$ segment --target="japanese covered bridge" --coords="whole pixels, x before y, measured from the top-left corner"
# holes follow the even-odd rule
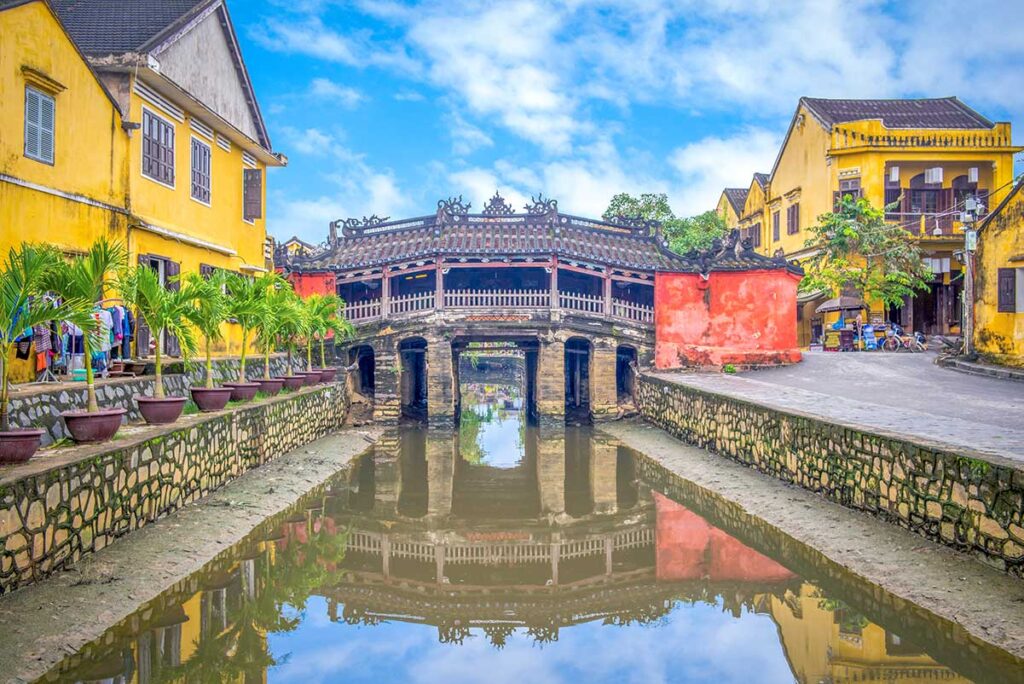
[[[336,291],[346,302],[345,315],[356,327],[356,336],[340,349],[356,367],[356,389],[373,398],[375,418],[386,420],[405,414],[428,416],[432,422],[448,422],[458,414],[459,356],[468,351],[514,353],[525,357],[525,404],[538,416],[562,419],[568,411],[600,418],[617,412],[619,397],[630,394],[633,364],[663,368],[702,364],[791,362],[800,359],[796,347],[795,294],[800,271],[783,260],[758,255],[735,233],[705,252],[680,255],[669,251],[659,223],[640,219],[593,220],[560,213],[555,200],[537,197],[519,213],[497,194],[476,214],[461,197],[438,201],[436,214],[398,221],[375,217],[332,222],[327,243],[291,256],[280,249],[276,259],[302,294]]]

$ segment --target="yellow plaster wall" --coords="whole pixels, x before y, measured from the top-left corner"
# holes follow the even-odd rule
[[[731,229],[737,227],[739,222],[739,218],[736,213],[724,192],[723,192],[716,207],[716,213],[724,218],[727,228]]]
[[[0,172],[17,180],[121,208],[125,207],[125,138],[119,113],[44,2],[34,2],[0,12],[0,116]],[[13,246],[24,241],[49,242],[69,251],[82,250],[100,235],[124,240],[125,216],[40,190],[0,180],[0,249],[5,254]],[[55,152],[53,165],[30,159],[24,153],[25,88],[24,66],[37,70],[65,87],[55,95]]]
[[[1017,312],[999,312],[997,294],[997,271],[1001,268],[1016,268],[1018,281],[1024,280],[1024,191],[1018,191],[1009,201],[1007,205],[979,231],[978,250],[976,257],[977,271],[975,283],[976,287],[974,307],[975,323],[975,343],[977,351],[990,357],[995,361],[1009,365],[1024,366],[1024,302],[1020,301],[1020,287],[1018,287]]]
[[[755,224],[761,222],[761,245],[764,246],[765,242],[765,208],[766,194],[765,190],[755,178],[751,182],[745,203],[743,214],[738,220],[738,227],[742,229],[749,229]]]

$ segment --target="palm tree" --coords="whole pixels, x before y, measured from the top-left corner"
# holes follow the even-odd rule
[[[9,431],[9,405],[10,371],[8,361],[16,339],[22,331],[54,321],[66,320],[83,329],[91,329],[95,322],[87,311],[91,311],[91,301],[85,302],[66,300],[57,306],[42,300],[46,276],[61,259],[60,254],[52,247],[22,243],[19,248],[11,247],[0,271],[0,377],[0,432]]]
[[[90,247],[89,251],[68,261],[58,259],[47,272],[43,283],[44,289],[59,295],[77,320],[91,319],[82,327],[87,389],[87,412],[94,413],[99,411],[95,388],[95,380],[91,361],[93,348],[98,344],[99,324],[92,318],[93,306],[102,299],[110,283],[109,276],[125,269],[127,254],[122,244],[101,238]]]
[[[188,314],[189,319],[203,337],[205,360],[205,388],[214,389],[212,366],[212,343],[224,339],[222,326],[228,317],[228,305],[224,290],[227,278],[225,270],[216,270],[209,277],[193,272],[187,275],[185,281],[186,290],[192,295],[191,308]]]
[[[290,302],[295,296],[290,283],[279,275],[273,274],[274,278],[269,282],[266,298],[267,304],[257,330],[257,339],[264,356],[264,380],[271,380],[270,361],[270,355],[279,343],[282,331],[290,324],[290,317],[294,311],[290,306]]]
[[[246,360],[250,333],[259,326],[260,321],[265,314],[267,305],[266,294],[267,289],[265,281],[252,278],[235,273],[230,273],[227,278],[228,300],[228,316],[236,321],[242,329],[240,360],[239,382],[244,383],[248,382],[246,375]]]
[[[304,314],[302,301],[292,289],[288,289],[283,294],[281,300],[278,304],[277,314],[280,320],[280,327],[278,332],[279,340],[286,350],[287,354],[287,367],[289,376],[293,374],[293,357],[296,345],[296,339],[302,334],[304,323]]]
[[[194,330],[190,323],[190,315],[193,310],[193,301],[197,296],[189,289],[169,289],[162,284],[156,271],[144,264],[122,270],[119,281],[122,297],[126,303],[136,309],[139,317],[144,320],[156,339],[165,334],[171,334],[178,339],[183,359],[187,361],[196,352],[197,344]],[[154,397],[161,400],[166,397],[162,379],[162,345],[157,344],[155,350],[155,374]]]
[[[311,310],[314,332],[314,337],[319,341],[320,353],[320,368],[326,368],[325,340],[329,332],[347,337],[352,333],[352,325],[341,316],[341,311],[345,303],[339,296],[332,294],[324,295],[314,294],[306,300],[307,305]]]

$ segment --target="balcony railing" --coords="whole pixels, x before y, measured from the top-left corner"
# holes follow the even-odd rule
[[[606,301],[604,296],[562,291],[557,293],[557,306],[552,307],[552,296],[549,290],[445,290],[442,295],[444,309],[457,310],[520,311],[557,309],[596,318],[610,318],[652,326],[654,319],[653,307],[614,298]],[[361,324],[387,316],[398,316],[433,311],[436,307],[437,295],[432,292],[392,297],[385,303],[381,298],[347,305],[344,312],[346,319],[354,324]]]

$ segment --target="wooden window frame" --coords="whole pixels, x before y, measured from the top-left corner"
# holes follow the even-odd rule
[[[212,202],[212,146],[195,135],[190,135],[190,198],[205,206],[210,207]],[[197,168],[197,147],[206,151],[206,169]],[[196,194],[197,188],[201,191],[200,196]],[[205,187],[200,184],[205,178]],[[205,199],[201,194],[205,189]]]
[[[254,226],[256,219],[263,218],[264,209],[263,194],[264,173],[262,169],[257,168],[243,167],[242,191],[243,197],[242,196],[243,221]],[[260,207],[259,214],[251,216],[247,210],[247,184],[246,180],[249,173],[258,173],[260,181],[259,195],[258,199]]]
[[[780,241],[781,237],[781,210],[774,210],[772,214],[772,221],[773,241],[776,242]]]
[[[997,312],[1002,313],[1017,313],[1016,293],[1017,285],[1017,269],[1013,268],[998,268],[997,273]],[[1009,287],[1004,289],[1004,282],[1009,281]]]
[[[796,202],[787,207],[787,235],[799,234],[799,202]]]
[[[23,153],[25,157],[34,161],[52,166],[55,166],[56,152],[56,99],[53,93],[49,93],[31,84],[26,84],[24,91],[25,101],[23,115],[24,119],[23,136]],[[50,158],[43,157],[41,153],[43,135],[46,133],[41,120],[32,122],[29,117],[29,108],[30,96],[36,97],[40,107],[45,102],[49,102],[51,107],[51,117],[49,133],[50,137]],[[39,146],[39,154],[32,154],[29,149],[30,125],[34,126],[39,130],[36,136]]]
[[[175,162],[176,146],[176,129],[174,123],[161,116],[151,109],[143,105],[142,112],[142,133],[141,174],[145,178],[170,189],[176,189],[176,166]],[[156,167],[168,169],[170,174],[170,180],[147,172],[148,164],[156,165]],[[157,134],[156,141],[149,137],[147,127],[147,120],[152,120]],[[160,139],[160,132],[170,131],[170,145],[168,146]],[[148,147],[154,145],[158,147],[156,158]],[[169,154],[169,160],[159,158]]]

